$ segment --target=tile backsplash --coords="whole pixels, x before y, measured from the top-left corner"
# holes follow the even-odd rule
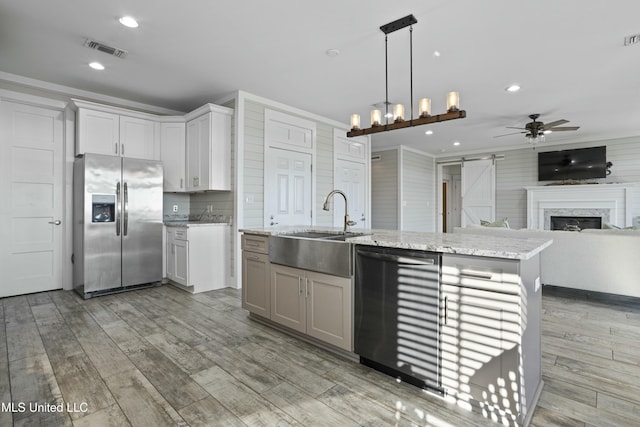
[[[164,220],[177,220],[181,219],[202,220],[208,220],[218,222],[226,222],[231,223],[233,216],[233,193],[229,192],[205,192],[203,193],[164,193],[163,204],[163,216]],[[172,209],[177,205],[177,213]]]

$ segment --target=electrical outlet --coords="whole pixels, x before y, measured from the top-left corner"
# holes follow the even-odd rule
[[[173,205],[172,209],[174,213],[177,212],[178,212],[178,205]]]

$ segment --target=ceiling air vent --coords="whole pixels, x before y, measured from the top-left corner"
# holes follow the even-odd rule
[[[93,49],[103,52],[116,57],[123,58],[129,53],[125,50],[106,45],[106,44],[90,39],[86,39],[84,46]]]
[[[624,40],[624,44],[625,46],[635,44],[640,43],[640,34],[636,34],[634,35],[626,36]]]

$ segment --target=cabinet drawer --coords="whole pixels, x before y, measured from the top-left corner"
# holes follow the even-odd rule
[[[521,291],[521,280],[519,275],[518,262],[514,261],[475,257],[470,257],[455,255],[449,255],[445,254],[442,258],[442,283],[446,284],[466,287],[495,292],[514,294],[518,295]]]
[[[188,229],[185,227],[170,227],[168,228],[167,229],[169,238],[175,240],[188,240]]]
[[[267,254],[269,246],[268,240],[268,236],[248,235],[242,235],[242,250]]]

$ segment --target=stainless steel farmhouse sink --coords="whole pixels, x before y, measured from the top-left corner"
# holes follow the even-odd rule
[[[353,256],[352,249],[353,245],[344,240],[348,238],[363,235],[363,233],[338,233],[306,231],[273,236],[269,236],[269,256],[270,262],[283,265],[319,272],[342,277],[352,277]]]
[[[361,236],[365,233],[350,232],[342,233],[344,232],[318,231],[304,231],[300,232],[287,233],[279,236],[288,237],[319,239],[344,240],[351,237]]]
[[[319,238],[325,238],[335,236],[338,234],[336,233],[329,232],[309,231],[302,231],[304,232],[300,232],[288,233],[283,236],[289,237],[312,238],[314,239]]]

